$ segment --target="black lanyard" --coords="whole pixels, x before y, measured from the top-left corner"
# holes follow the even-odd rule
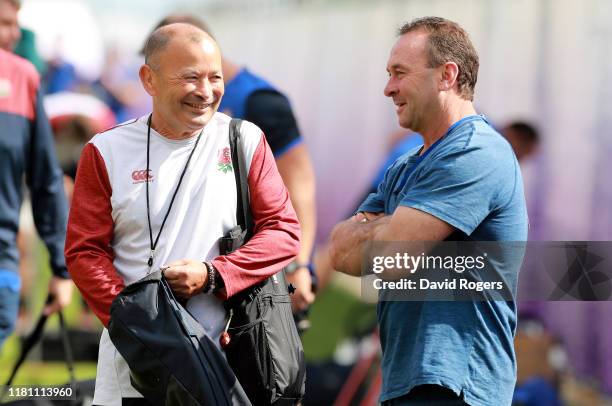
[[[153,258],[157,244],[177,194],[191,159],[197,147],[203,131],[203,128],[198,135],[194,146],[185,164],[167,210],[165,214],[156,238],[153,242],[153,236],[150,215],[149,190],[149,180],[146,178],[146,199],[147,215],[150,244],[150,254],[147,264],[148,262],[149,270],[153,264]],[[146,167],[148,176],[149,172],[150,150],[150,135],[152,114],[148,118],[147,124],[148,128],[147,131],[147,163]]]

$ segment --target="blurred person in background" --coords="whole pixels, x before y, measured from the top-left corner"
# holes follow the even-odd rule
[[[131,118],[146,114],[151,108],[151,102],[149,97],[142,88],[138,74],[138,69],[142,63],[141,59],[136,55],[127,56],[123,54],[119,48],[112,44],[106,48],[105,58],[105,62],[99,79],[92,83],[92,87],[94,94],[102,100],[111,108],[119,123],[126,121]]]
[[[74,65],[66,61],[61,56],[57,56],[48,61],[46,71],[43,77],[44,88],[45,94],[52,94],[67,91],[72,91],[77,88],[80,84],[81,79],[78,77],[76,69]]]
[[[546,326],[540,315],[540,302],[523,301],[519,305],[520,322],[518,323],[515,341],[515,349],[517,356],[517,383],[513,398],[513,406],[559,406],[563,404],[561,397],[561,386],[565,365],[566,352],[562,344]],[[540,141],[539,132],[533,124],[525,121],[513,121],[502,127],[501,132],[511,145],[519,163],[524,163],[538,152]],[[530,271],[529,267],[522,271],[522,278],[529,280]],[[530,221],[533,225],[536,210],[530,210]],[[558,361],[561,356],[562,362]]]
[[[527,237],[527,215],[520,169],[510,146],[474,108],[473,101],[480,59],[468,35],[457,23],[438,17],[425,17],[406,24],[399,30],[399,37],[392,49],[387,65],[389,79],[383,93],[393,99],[400,125],[423,135],[423,147],[403,156],[389,168],[380,187],[363,202],[355,216],[335,226],[331,236],[331,257],[334,270],[361,277],[363,244],[369,241],[525,241]],[[380,400],[383,405],[469,405],[473,406],[510,405],[516,380],[516,359],[512,343],[517,321],[515,301],[385,301],[383,295],[378,302],[378,317],[382,350],[382,390]],[[496,273],[514,287],[518,274],[517,261],[503,257],[491,263]]]
[[[17,0],[0,0],[0,157],[0,245],[0,346],[12,331],[16,321],[21,283],[18,271],[19,257],[16,240],[19,226],[19,214],[23,198],[23,176],[30,193],[35,225],[49,252],[51,269],[53,273],[49,286],[49,292],[53,297],[53,301],[44,307],[45,314],[50,314],[69,304],[72,294],[72,284],[66,269],[63,253],[66,225],[67,207],[64,193],[62,173],[55,156],[52,133],[42,105],[39,76],[32,64],[12,53],[20,37],[17,15],[20,4]]]
[[[64,174],[72,181],[75,179],[79,157],[84,146],[96,133],[102,132],[116,125],[118,121],[111,109],[103,102],[91,94],[72,92],[60,92],[44,96],[44,106],[54,134],[57,157]]]
[[[522,162],[537,153],[540,141],[540,137],[538,132],[534,125],[523,121],[514,121],[505,126],[501,131],[501,132],[511,145],[519,162]]]
[[[46,63],[38,51],[36,45],[36,34],[31,30],[21,27],[20,28],[20,32],[21,36],[20,40],[14,49],[14,53],[28,60],[34,65],[41,76],[44,76],[46,69]]]
[[[252,122],[262,129],[273,153],[281,176],[290,193],[291,200],[299,219],[302,232],[300,252],[295,259],[286,269],[287,279],[296,289],[291,297],[294,313],[305,311],[315,298],[313,279],[315,274],[311,261],[316,229],[315,184],[314,172],[310,157],[299,131],[296,119],[287,97],[265,80],[223,57],[222,64],[225,87],[225,93],[218,110],[236,118],[241,118]],[[191,24],[210,34],[208,26],[196,16],[176,14],[168,16],[158,23],[156,28],[169,24],[179,22]]]
[[[513,397],[513,406],[560,406],[564,404],[561,398],[561,388],[568,370],[566,350],[561,340],[547,327],[545,322],[536,314],[519,310],[520,322],[517,327],[515,346],[518,367],[517,372],[517,383]]]
[[[352,206],[347,216],[352,215],[362,202],[372,193],[376,193],[378,187],[383,180],[387,169],[392,166],[395,161],[408,152],[423,145],[423,138],[417,133],[411,131],[407,132],[406,129],[392,132],[389,137],[388,150],[381,165],[380,165],[375,173],[373,180],[369,183],[366,190]],[[314,257],[315,267],[317,272],[318,288],[323,290],[332,277],[334,270],[331,265],[331,259],[329,256],[329,240],[322,245],[317,247],[316,253]]]

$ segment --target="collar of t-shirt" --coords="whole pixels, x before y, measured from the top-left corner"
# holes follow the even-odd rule
[[[408,178],[414,171],[417,167],[424,159],[428,155],[446,138],[458,128],[464,124],[477,120],[482,120],[488,123],[487,119],[482,115],[471,115],[464,117],[451,125],[442,137],[441,137],[433,144],[422,154],[420,154],[422,148],[417,151],[414,155],[410,157],[409,161],[413,164],[409,166],[404,173],[400,186],[397,190],[402,190]]]

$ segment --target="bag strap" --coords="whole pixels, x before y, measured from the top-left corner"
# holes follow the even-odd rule
[[[59,319],[60,331],[64,353],[70,381],[71,387],[76,391],[77,384],[75,375],[74,364],[74,359],[66,325],[64,316],[61,310],[57,312]]]
[[[245,242],[251,237],[253,226],[253,221],[250,209],[249,189],[246,168],[246,163],[242,145],[243,141],[240,130],[243,120],[237,119],[231,119],[229,126],[229,137],[232,163],[233,167],[237,192],[237,207],[236,216],[238,225],[240,225],[242,229],[247,231]]]
[[[42,312],[32,332],[25,338],[20,355],[14,366],[8,379],[4,387],[4,391],[0,395],[0,403],[5,396],[8,389],[11,385],[16,375],[32,348],[39,342],[42,337],[45,325],[49,316]],[[69,375],[71,387],[76,391],[76,380],[74,372],[74,362],[71,345],[68,336],[67,330],[62,312],[60,310],[58,313],[60,324],[60,332],[64,351],[65,359]],[[50,294],[46,300],[45,304],[49,304],[53,300]]]

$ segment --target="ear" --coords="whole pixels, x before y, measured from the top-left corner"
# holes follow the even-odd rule
[[[456,84],[459,71],[457,64],[453,62],[447,62],[441,66],[442,69],[441,74],[442,74],[441,79],[439,83],[439,90],[444,91],[448,91],[452,89]]]
[[[156,94],[154,83],[154,73],[151,67],[147,64],[143,64],[140,68],[139,72],[139,76],[142,84],[146,92],[151,96],[155,96]]]

